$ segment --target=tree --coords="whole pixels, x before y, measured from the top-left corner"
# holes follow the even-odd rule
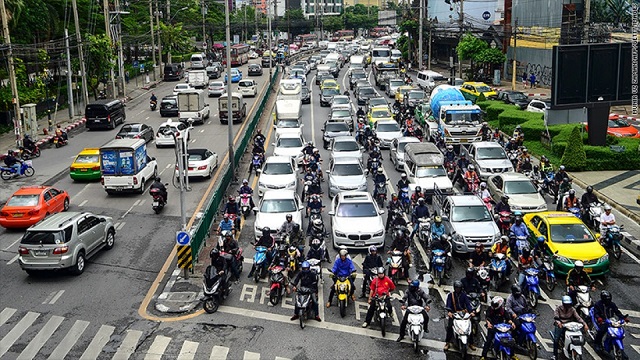
[[[488,44],[484,41],[481,40],[470,33],[465,33],[459,42],[456,48],[457,55],[460,60],[469,60],[473,61],[476,55],[480,53],[484,50],[488,48]]]
[[[182,22],[175,25],[168,24],[168,25],[161,22],[159,25],[161,38],[163,46],[163,50],[167,53],[167,62],[171,63],[171,55],[174,50],[181,54],[190,50],[192,48],[188,33],[183,30]]]
[[[500,49],[488,47],[484,49],[474,57],[474,62],[492,65],[502,64],[506,61],[506,57]]]
[[[332,32],[332,33],[338,30],[343,29],[344,25],[343,17],[341,16],[324,16],[322,22],[323,22],[324,30],[327,31]]]
[[[629,1],[625,0],[606,0],[607,7],[611,17],[611,22],[613,22],[615,26],[617,26],[622,23],[622,24],[629,23],[631,19],[631,12],[630,5]]]
[[[97,90],[100,82],[106,83],[107,74],[109,73],[114,66],[114,62],[115,58],[111,42],[104,33],[100,35],[88,35],[85,40],[88,44],[87,48],[88,56],[88,62],[86,67],[88,79],[88,90],[91,90],[97,99]]]
[[[586,153],[584,149],[582,137],[580,129],[578,126],[574,127],[570,136],[569,136],[566,148],[561,160],[561,163],[565,166],[567,170],[572,171],[581,171],[585,168],[586,164]]]

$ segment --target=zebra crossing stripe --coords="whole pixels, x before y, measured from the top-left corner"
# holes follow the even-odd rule
[[[179,354],[177,358],[177,360],[193,360],[197,351],[199,344],[198,342],[188,341],[189,340],[183,342],[183,344]]]
[[[32,312],[28,312],[12,329],[0,342],[0,358],[5,355],[5,354],[10,348],[36,320],[40,314]]]
[[[38,353],[42,347],[58,328],[64,320],[66,318],[59,316],[52,316],[33,339],[29,343],[20,355],[19,358],[21,360],[29,360],[34,358]]]
[[[261,354],[252,352],[246,351],[244,351],[244,355],[243,359],[246,360],[260,360],[260,355]]]
[[[18,310],[10,308],[6,308],[1,312],[0,313],[0,326],[4,325],[4,324],[7,320],[11,318],[11,316]]]
[[[171,338],[160,335],[156,336],[145,357],[145,360],[161,360],[162,356],[170,342]]]
[[[226,360],[228,355],[229,349],[228,347],[216,346],[214,346],[211,353],[210,360]]]
[[[58,345],[50,355],[48,359],[55,360],[64,359],[70,350],[74,345],[88,326],[90,322],[81,320],[77,320],[69,331]]]
[[[115,327],[107,325],[102,325],[93,339],[80,358],[80,360],[95,360],[99,356],[101,352],[103,347],[107,344],[111,336],[115,329]]]
[[[129,358],[134,352],[137,346],[138,342],[140,338],[143,333],[142,331],[134,330],[126,330],[127,333],[120,346],[117,351],[113,357],[113,360],[128,360]]]

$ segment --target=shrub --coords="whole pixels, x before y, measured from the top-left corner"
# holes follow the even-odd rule
[[[481,94],[477,97],[476,102],[476,103],[479,102],[483,102],[487,100],[485,95],[483,94],[485,93],[479,93]]]
[[[586,167],[586,163],[587,156],[583,145],[581,132],[579,126],[575,126],[568,140],[561,162],[569,171],[583,171]]]

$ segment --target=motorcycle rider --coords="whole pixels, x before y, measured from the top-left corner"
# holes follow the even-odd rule
[[[324,260],[331,264],[331,260],[329,256],[328,251],[322,248],[321,244],[322,244],[321,240],[316,238],[311,241],[310,248],[306,255],[306,259],[310,259],[313,258],[322,261]]]
[[[564,177],[561,181],[558,186],[558,192],[556,197],[553,202],[558,204],[557,205],[556,209],[557,211],[561,211],[563,206],[563,200],[564,194],[570,191],[571,189],[571,183],[568,177]]]
[[[444,152],[445,163],[452,162],[454,162],[456,157],[456,155],[454,151],[453,145],[447,145],[445,153]]]
[[[571,296],[566,295],[562,297],[562,304],[557,306],[554,312],[554,323],[553,336],[554,340],[553,347],[554,359],[558,359],[558,348],[560,339],[564,337],[565,327],[562,325],[569,322],[578,322],[583,324],[585,332],[589,330],[589,328],[585,321],[581,318],[574,307],[572,306],[573,302]]]
[[[442,217],[438,215],[437,214],[434,218],[434,222],[431,226],[431,240],[436,242],[438,238],[439,239],[444,235],[446,230],[442,222]]]
[[[568,194],[564,201],[564,211],[569,211],[570,208],[580,207],[579,199],[578,199],[576,195],[576,191],[574,189],[570,189]]]
[[[210,252],[210,266],[214,268],[218,275],[222,277],[222,284],[224,289],[227,286],[225,274],[228,269],[228,264],[226,260],[220,256],[220,251],[215,246]]]
[[[482,137],[483,140],[481,141],[489,141],[491,137],[491,130],[487,122],[483,122],[481,125],[481,130],[480,130]]]
[[[297,224],[299,228],[299,224],[293,222],[293,219],[292,214],[288,214],[287,213],[285,222],[282,224],[278,232],[282,235],[290,234],[293,232],[295,224],[296,226]]]
[[[609,325],[606,320],[615,316],[619,319],[624,319],[625,322],[629,322],[629,319],[623,315],[614,302],[612,302],[612,296],[610,292],[606,290],[602,290],[600,294],[600,300],[595,303],[593,311],[594,311],[594,317],[597,323],[597,330],[594,341],[594,349],[598,352],[602,351],[602,340],[607,331]]]
[[[321,214],[324,207],[324,206],[320,197],[320,196],[316,195],[312,195],[310,201],[308,201],[306,209],[306,217],[308,218],[310,215],[312,211],[317,211]],[[311,234],[310,233],[311,227],[311,220],[309,220],[309,222],[307,230],[307,235]]]
[[[239,195],[247,194],[250,195],[249,199],[252,210],[255,206],[252,196],[253,194],[253,190],[249,185],[249,183],[247,179],[243,179],[242,184],[243,184],[239,189],[238,191]],[[254,210],[254,215],[258,212]]]
[[[471,164],[467,165],[467,170],[464,175],[465,186],[467,191],[473,191],[469,184],[475,184],[477,185],[480,181],[479,177],[476,172],[475,170],[475,166]]]
[[[413,208],[412,217],[411,221],[414,225],[413,230],[410,236],[412,241],[419,228],[421,218],[429,218],[429,210],[425,202],[424,198],[418,198],[418,205]]]
[[[447,310],[447,316],[448,320],[446,328],[446,334],[445,345],[443,350],[446,351],[449,349],[451,341],[453,340],[453,314],[462,311],[468,313],[473,313],[469,299],[464,291],[462,282],[458,281],[454,281],[454,291],[449,293],[447,296],[445,309]],[[475,350],[475,346],[469,343],[469,349]]]
[[[335,284],[339,277],[346,277],[350,284],[350,294],[352,301],[355,301],[355,294],[354,296],[355,289],[354,282],[356,275],[356,269],[350,257],[348,257],[348,251],[345,249],[341,249],[339,252],[339,256],[334,263],[331,271],[332,275],[333,282],[326,306],[328,309],[331,305],[332,301],[335,294]]]
[[[228,201],[224,208],[223,213],[226,214],[232,214],[236,215],[235,222],[235,229],[239,229],[240,227],[240,216],[240,209],[238,205],[234,196],[229,196]]]
[[[358,107],[358,109],[356,115],[357,118],[364,117],[365,115],[365,113],[363,109],[361,108],[363,107]]]
[[[31,153],[35,150],[36,145],[29,134],[27,134],[24,136],[23,143],[23,147]]]
[[[569,178],[569,177],[565,169],[565,165],[561,165],[556,173],[555,172],[554,178],[558,184],[564,180],[566,177],[568,182]]]
[[[68,134],[62,129],[60,124],[58,124],[55,131],[55,135],[57,136],[64,141],[68,141]]]
[[[395,230],[395,235],[389,251],[388,253],[390,254],[394,251],[398,251],[402,252],[404,256],[404,260],[402,264],[404,275],[408,283],[410,283],[409,274],[409,269],[411,262],[411,256],[409,246],[409,242],[407,238],[406,233],[401,229]]]
[[[378,160],[383,160],[383,157],[380,149],[378,145],[374,143],[374,146],[371,147],[371,150],[369,154],[369,158],[370,160],[376,158],[380,159]]]
[[[387,221],[386,230],[399,228],[403,228],[405,231],[409,225],[402,214],[401,210],[395,208],[392,210],[390,210],[390,214],[387,218]]]
[[[518,267],[519,271],[518,278],[518,284],[521,289],[525,286],[526,275],[525,274],[525,270],[535,266],[534,258],[531,254],[528,248],[524,248],[521,255],[518,258]]]
[[[231,272],[235,279],[235,283],[237,284],[239,283],[240,275],[239,269],[237,263],[236,254],[239,249],[239,246],[237,242],[232,236],[231,232],[226,232],[220,251],[232,255],[226,261],[230,261],[229,268]]]
[[[256,133],[253,138],[253,143],[255,144],[259,144],[263,147],[266,141],[266,137],[262,134],[262,130],[257,128]]]
[[[485,317],[487,330],[486,339],[482,351],[481,360],[486,360],[487,354],[493,343],[496,331],[494,327],[495,324],[504,323],[509,323],[514,329],[515,326],[511,319],[513,318],[513,313],[504,307],[504,299],[499,296],[494,296],[491,301],[491,306],[486,310]]]
[[[599,202],[597,196],[593,192],[593,186],[589,185],[588,187],[587,185],[586,191],[582,196],[580,200],[581,206],[582,204],[582,212],[583,218],[589,211],[591,204],[598,204]]]
[[[164,204],[166,204],[168,199],[168,195],[167,190],[165,186],[161,181],[161,179],[158,175],[154,180],[153,184],[150,186],[150,190],[154,189],[158,189],[160,192],[160,196],[162,197]]]
[[[510,198],[506,195],[502,195],[500,203],[499,201],[494,208],[494,212],[495,214],[499,214],[501,212],[511,212],[511,210],[510,206],[508,202]]]
[[[486,265],[488,261],[487,258],[487,254],[484,253],[484,247],[482,243],[477,243],[476,242],[474,251],[469,255],[469,267],[471,268],[482,267]]]
[[[311,141],[307,142],[306,146],[302,149],[302,153],[305,155],[313,155],[313,151],[315,147]]]
[[[321,321],[319,314],[317,294],[318,290],[318,277],[315,273],[310,270],[310,266],[309,262],[305,261],[301,263],[301,271],[295,275],[291,282],[293,286],[293,291],[297,291],[297,286],[299,282],[301,286],[313,290],[311,296],[311,302],[310,306],[312,306],[315,315],[314,319],[319,322]],[[298,312],[299,310],[296,305],[294,314],[290,320],[297,320],[299,317]]]
[[[470,267],[465,271],[465,276],[460,280],[463,286],[464,292],[468,294],[473,293],[479,294],[482,300],[486,298],[486,294],[483,289],[479,281],[475,276],[476,272],[475,272],[474,268]]]
[[[424,198],[424,195],[420,186],[416,186],[415,189],[414,193],[411,196],[411,200],[414,205],[417,204],[418,199],[420,198]]]
[[[364,274],[363,280],[362,291],[360,298],[364,298],[366,295],[366,290],[368,287],[368,278],[375,274],[375,270],[379,268],[384,266],[382,259],[380,255],[378,255],[378,250],[375,245],[371,245],[368,250],[368,255],[364,259],[362,265],[363,270]]]
[[[481,182],[479,188],[480,197],[484,202],[487,198],[489,200],[487,201],[492,201],[491,195],[487,188],[487,186],[486,182]]]
[[[511,286],[511,293],[508,297],[506,301],[506,309],[512,313],[512,318],[516,325],[520,325],[518,323],[517,317],[521,315],[530,311],[527,301],[526,297],[522,294],[521,287],[515,284]]]
[[[518,148],[517,139],[514,137],[512,137],[506,145],[505,148],[506,151],[513,151],[518,150]]]
[[[578,286],[583,285],[590,286],[592,291],[594,291],[595,287],[592,282],[590,277],[584,270],[584,265],[582,261],[579,260],[574,263],[574,268],[569,270],[566,277],[567,292],[573,302],[576,300],[577,288]]]
[[[229,214],[225,213],[224,215],[223,213],[223,220],[220,221],[219,224],[217,231],[218,234],[222,234],[223,232],[228,231],[235,235],[235,231],[236,231],[234,222],[230,219]]]
[[[389,314],[392,312],[392,308],[390,300],[390,294],[396,287],[392,280],[387,276],[385,274],[385,268],[380,266],[377,270],[377,277],[374,278],[369,285],[370,292],[368,298],[369,307],[366,316],[365,321],[361,327],[366,328],[371,322],[375,313],[376,308],[376,304],[373,300],[374,297],[384,297],[387,310]]]
[[[509,236],[503,235],[500,240],[493,245],[491,249],[491,256],[496,255],[494,254],[500,253],[504,254],[506,259],[505,264],[506,262],[506,275],[505,280],[509,282],[509,277],[511,273],[511,262],[508,260],[511,255],[511,251],[510,247],[508,243],[509,241]]]
[[[530,157],[527,157],[522,160],[523,161],[518,163],[518,167],[517,171],[522,173],[527,172],[532,172],[533,170],[533,165],[532,165]]]
[[[264,227],[262,231],[262,235],[254,244],[254,249],[261,246],[267,248],[266,257],[267,264],[271,264],[275,255],[274,253],[276,249],[275,248],[276,243],[274,238],[271,234],[270,227]],[[248,279],[252,277],[256,269],[254,264],[248,276]]]
[[[157,104],[157,95],[156,97],[155,93],[152,93],[151,97],[150,98],[150,102],[156,102]]]
[[[317,189],[321,186],[319,186],[319,182],[317,178],[316,173],[312,172],[312,169],[308,166],[305,171],[305,173],[302,180],[305,185],[308,181],[310,184],[308,188],[308,194],[317,194],[321,193],[321,189]],[[303,197],[307,195],[303,192]]]
[[[407,188],[409,188],[409,182],[407,178],[407,174],[403,172],[401,175],[401,179],[398,181],[397,185],[397,189],[400,190]]]
[[[288,233],[289,237],[289,244],[297,247],[301,255],[303,254],[304,248],[304,242],[305,236],[302,231],[300,225],[301,224],[294,223],[291,232]]]
[[[518,237],[525,237],[525,240],[529,238],[529,232],[527,227],[524,223],[520,212],[515,212],[515,220],[514,224],[510,228],[510,239],[512,252],[517,252],[517,246],[516,242]]]
[[[545,174],[553,171],[553,167],[551,164],[549,159],[544,155],[542,155],[540,161],[540,171]]]
[[[382,167],[378,167],[377,172],[374,176],[373,180],[374,184],[375,185],[380,184],[386,184],[387,179],[383,172],[383,171]],[[374,186],[374,198],[378,196],[378,187]]]
[[[431,249],[434,250],[443,250],[444,252],[443,256],[446,264],[450,261],[449,257],[449,253],[450,253],[452,249],[450,241],[450,236],[444,234],[440,235],[442,236],[436,238],[432,238]],[[444,273],[445,278],[449,278],[450,276],[448,272]]]
[[[392,193],[391,198],[387,206],[390,212],[394,210],[401,210],[402,208],[402,204],[399,199],[397,193]]]
[[[411,306],[418,306],[423,307],[422,315],[423,317],[423,328],[425,333],[429,333],[428,326],[429,317],[427,313],[430,309],[429,305],[430,301],[428,294],[420,288],[420,280],[413,280],[410,285],[408,290],[404,295],[401,301],[401,309],[404,310]],[[396,341],[399,342],[404,339],[408,322],[409,311],[406,311],[401,321],[400,326],[399,336]]]
[[[599,240],[601,244],[606,238],[606,234],[609,226],[617,224],[616,223],[615,215],[612,213],[612,209],[609,204],[605,204],[603,208],[605,212],[600,215],[600,230],[601,236]]]
[[[521,125],[517,125],[515,129],[514,128],[513,137],[515,138],[518,145],[518,146],[522,146],[524,141],[524,134]]]
[[[384,176],[383,171],[381,164],[381,159],[380,155],[376,155],[372,156],[375,152],[374,150],[370,155],[367,162],[367,168],[370,172],[371,171],[373,170],[372,166],[375,158],[376,160],[377,158],[378,166],[378,167],[375,174],[373,174],[374,178],[374,184],[378,183],[377,179],[381,179],[383,178],[378,176],[381,175],[384,177],[384,181],[386,181],[386,177]]]

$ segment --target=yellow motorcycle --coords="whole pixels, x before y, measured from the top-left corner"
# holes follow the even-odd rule
[[[348,305],[349,300],[349,296],[351,292],[351,284],[349,281],[348,277],[340,276],[337,280],[334,285],[335,292],[337,297],[340,311],[340,315],[344,318],[346,315],[346,308]],[[332,275],[333,278],[336,275]]]

